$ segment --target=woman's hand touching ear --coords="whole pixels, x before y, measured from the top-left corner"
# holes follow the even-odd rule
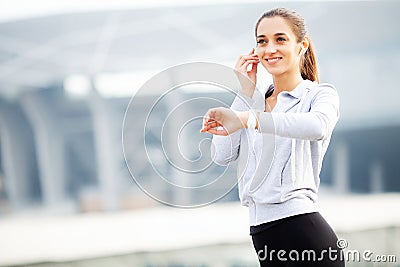
[[[236,63],[235,67],[235,71],[240,83],[242,88],[242,92],[252,98],[256,84],[257,67],[260,61],[257,55],[254,48],[252,48],[249,54],[245,55],[240,55]],[[250,71],[247,70],[250,64],[252,66]]]

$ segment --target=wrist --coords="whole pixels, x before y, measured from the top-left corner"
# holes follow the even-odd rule
[[[247,123],[249,116],[249,111],[234,111],[236,115],[239,119],[241,123],[241,128],[246,128],[248,127]]]
[[[252,111],[248,110],[250,111],[234,111],[241,123],[241,128],[249,128],[249,118],[250,120],[250,127],[252,127],[254,129],[258,129],[259,125],[258,123],[259,117],[259,111],[254,110]],[[251,115],[254,118],[250,118]],[[251,122],[253,119],[253,123]]]
[[[246,128],[250,129],[251,130],[257,130],[258,128],[259,111],[257,110],[250,110],[246,112],[246,119],[247,117],[246,124]]]
[[[250,113],[250,111],[243,111],[245,112],[241,112],[240,116],[240,120],[242,121],[243,128],[248,128],[248,121]]]

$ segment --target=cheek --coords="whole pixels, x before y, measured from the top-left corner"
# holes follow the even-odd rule
[[[289,51],[288,49],[288,53],[290,53],[290,56],[293,58],[298,58],[299,56],[300,49],[296,46],[297,47],[292,47]]]
[[[256,47],[255,55],[256,53],[257,55],[260,59],[263,58],[264,52],[262,49],[258,49],[258,51]]]

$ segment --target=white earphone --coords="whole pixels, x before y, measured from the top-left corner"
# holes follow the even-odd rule
[[[306,48],[302,47],[300,53],[299,51],[299,56],[301,56],[305,54],[307,50]]]

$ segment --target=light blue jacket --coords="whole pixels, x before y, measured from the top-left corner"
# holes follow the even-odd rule
[[[250,225],[256,225],[294,215],[317,211],[317,193],[320,182],[319,174],[321,170],[323,158],[328,147],[333,130],[339,118],[339,97],[335,88],[329,84],[318,84],[305,79],[292,92],[284,91],[278,94],[276,104],[272,112],[263,112],[265,107],[264,95],[256,90],[252,98],[239,92],[231,105],[231,109],[236,111],[261,110],[258,130],[241,129],[227,136],[213,136],[211,148],[211,157],[216,164],[226,166],[232,161],[238,160],[237,170],[239,194],[242,205],[249,207],[249,215]]]

